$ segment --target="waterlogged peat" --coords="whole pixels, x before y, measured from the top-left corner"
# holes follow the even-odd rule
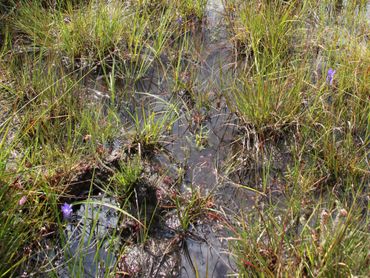
[[[6,1],[6,15],[0,14],[0,41],[0,109],[0,183],[5,185],[0,189],[0,256],[4,262],[0,267],[0,276],[41,277],[245,277],[264,276],[331,277],[366,276],[369,263],[367,245],[369,165],[368,119],[369,109],[369,1],[285,1],[197,0],[190,1],[81,1],[72,5],[52,1],[48,4],[20,3],[16,6]]]

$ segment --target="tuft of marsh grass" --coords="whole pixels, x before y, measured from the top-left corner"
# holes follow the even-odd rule
[[[38,242],[42,241],[45,235],[52,232],[60,216],[60,208],[59,203],[71,177],[81,159],[92,160],[91,154],[96,155],[99,144],[106,142],[113,133],[115,120],[114,111],[105,110],[98,104],[80,102],[84,97],[80,79],[76,79],[74,75],[64,73],[63,68],[32,55],[23,58],[22,64],[17,57],[8,56],[11,62],[6,70],[10,82],[1,84],[2,102],[11,103],[7,112],[1,115],[2,119],[0,130],[1,134],[1,160],[4,164],[0,178],[3,185],[1,193],[2,208],[1,221],[1,255],[3,262],[0,271],[2,275],[13,275],[23,266],[28,265],[38,247]],[[91,140],[83,140],[88,135]]]
[[[236,80],[235,88],[233,89],[230,102],[234,105],[240,117],[245,124],[250,124],[260,130],[266,129],[275,130],[290,124],[298,123],[302,113],[303,91],[305,87],[304,78],[305,74],[301,69],[294,72],[284,71],[273,73],[267,75],[259,74],[258,73],[248,78],[248,76],[241,76],[239,80]]]
[[[296,276],[321,277],[332,277],[358,275],[366,275],[366,265],[368,264],[367,251],[364,243],[368,241],[368,232],[364,228],[368,223],[368,217],[361,215],[361,211],[354,205],[345,208],[340,202],[332,203],[322,199],[308,207],[304,206],[299,202],[295,202],[296,205],[291,204],[296,210],[282,210],[274,206],[262,209],[256,208],[257,212],[249,212],[240,216],[239,225],[236,231],[235,238],[231,241],[232,249],[239,267],[239,276],[244,277],[271,277],[291,275]]]
[[[269,147],[270,141],[275,146],[290,145],[287,163],[283,163],[277,170],[271,167],[271,163],[280,164],[278,157],[270,156],[267,163],[262,163],[262,174],[255,170],[262,180],[263,194],[257,198],[274,197],[271,189],[283,194],[286,199],[280,204],[273,199],[257,202],[253,210],[246,209],[239,215],[237,229],[231,232],[235,235],[231,250],[236,259],[241,277],[276,277],[284,276],[329,277],[367,275],[368,253],[362,242],[369,242],[369,234],[364,227],[368,225],[367,204],[362,203],[368,192],[369,174],[368,168],[369,126],[369,67],[367,31],[369,25],[363,1],[344,2],[340,1],[252,1],[245,3],[234,1],[224,1],[227,7],[229,24],[237,50],[243,60],[237,67],[236,80],[229,88],[228,105],[239,117],[245,145],[255,143],[256,158],[250,159],[251,154],[245,154],[242,162],[233,166],[247,172],[266,151],[274,147]],[[276,171],[281,174],[281,187],[277,191],[269,181]],[[274,135],[286,127],[293,127],[280,141]],[[244,188],[257,192],[258,184]],[[248,183],[247,177],[239,177],[242,184]],[[329,73],[334,70],[335,74],[331,81]]]
[[[301,26],[300,15],[304,6],[299,3],[301,1],[250,1],[246,2],[242,1],[225,1],[230,10],[235,10],[234,18],[230,22],[232,32],[234,35],[233,39],[241,53],[250,58],[250,64],[257,73],[265,73],[269,68],[273,70],[287,62],[287,58],[295,53],[300,44],[297,40],[301,38],[297,33],[299,34]]]
[[[153,148],[164,142],[163,139],[164,134],[172,129],[173,124],[176,122],[179,116],[178,115],[177,106],[158,97],[153,95],[146,95],[150,98],[152,97],[156,99],[156,102],[153,102],[151,106],[147,106],[146,108],[142,105],[140,109],[137,107],[133,113],[129,112],[128,113],[130,116],[133,124],[134,132],[133,137],[134,135],[133,141],[136,143],[141,144],[144,150]]]
[[[176,194],[173,200],[176,206],[177,213],[183,232],[185,232],[189,229],[191,225],[193,225],[204,216],[207,211],[213,206],[212,197],[210,194],[206,196],[202,196],[201,192],[196,189],[191,189],[191,194],[187,197],[183,197]]]
[[[113,179],[117,182],[118,186],[118,191],[126,194],[130,194],[132,190],[132,187],[138,180],[142,171],[142,165],[141,160],[139,156],[135,156],[135,157],[128,161],[127,163],[120,165],[120,171],[119,171],[114,175]]]
[[[24,45],[26,52],[30,49],[42,50],[48,53],[55,53],[72,65],[97,64],[109,68],[111,59],[116,59],[118,76],[136,82],[146,73],[154,61],[160,58],[169,42],[171,37],[179,29],[178,18],[194,16],[200,18],[204,16],[205,0],[195,1],[157,1],[158,3],[143,1],[101,1],[90,1],[76,5],[69,3],[65,5],[56,5],[52,7],[46,7],[37,1],[22,2],[19,6],[12,26],[19,35],[24,37]]]

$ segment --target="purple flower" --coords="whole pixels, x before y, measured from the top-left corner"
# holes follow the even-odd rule
[[[27,196],[23,196],[19,201],[18,203],[21,207],[22,206],[26,203],[27,199]]]
[[[70,217],[72,212],[73,212],[72,207],[72,205],[65,203],[63,203],[65,204],[61,206],[61,208],[63,215],[64,218],[68,218]]]
[[[177,22],[180,26],[183,22],[183,20],[182,16],[179,16],[176,21],[177,21]]]
[[[329,68],[327,75],[326,81],[331,85],[333,85],[334,74],[336,73],[336,70],[335,70],[331,68]]]

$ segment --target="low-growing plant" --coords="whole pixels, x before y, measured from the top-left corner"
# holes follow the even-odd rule
[[[134,113],[128,112],[133,122],[133,127],[135,131],[134,138],[133,138],[136,143],[140,143],[144,149],[150,149],[156,146],[163,141],[163,137],[164,133],[170,131],[172,128],[172,126],[178,118],[178,114],[176,105],[163,100],[158,97],[149,95],[149,97],[154,97],[159,102],[153,106],[164,107],[156,112],[153,108],[146,108],[145,109],[143,105],[140,110],[136,108]]]
[[[249,57],[253,66],[253,70],[259,73],[265,73],[265,69],[275,69],[279,66],[285,65],[297,48],[297,44],[295,40],[299,40],[300,29],[299,27],[300,13],[299,8],[302,8],[298,1],[289,1],[289,3],[284,1],[225,1],[227,5],[235,12],[234,18],[230,23],[236,44],[240,46],[240,51]]]
[[[307,208],[301,208],[298,216],[292,217],[291,211],[276,214],[277,207],[257,212],[249,212],[241,216],[238,229],[232,244],[232,251],[235,255],[241,277],[271,277],[291,275],[296,276],[321,277],[334,277],[352,275],[365,275],[366,271],[363,266],[367,264],[367,251],[362,241],[367,241],[368,233],[363,228],[367,221],[355,207],[345,208],[339,206],[335,207],[330,207],[321,200],[316,206],[312,207],[309,214],[303,213]],[[360,218],[362,225],[358,224]]]
[[[17,28],[29,36],[33,41],[36,46],[45,47],[51,50],[64,52],[71,58],[89,57],[95,59],[100,56],[103,57],[109,50],[114,52],[114,48],[120,41],[125,39],[128,31],[125,24],[130,20],[125,7],[122,2],[114,1],[108,5],[101,1],[88,3],[85,7],[78,8],[70,6],[66,9],[59,8],[51,9],[46,9],[37,1],[22,3],[19,8],[16,23]]]
[[[287,125],[298,122],[302,111],[304,80],[304,72],[300,70],[291,73],[282,71],[275,74],[271,74],[267,75],[257,74],[248,78],[248,76],[242,76],[236,82],[235,87],[231,89],[231,98],[230,103],[233,107],[245,124],[250,124],[259,130],[265,129],[269,130],[279,129]]]
[[[198,149],[200,150],[204,149],[204,148],[207,144],[209,134],[209,130],[207,130],[207,127],[201,125],[195,135],[195,143]]]
[[[115,174],[113,179],[118,183],[119,191],[121,191],[121,190],[126,194],[130,194],[132,187],[138,180],[142,171],[142,165],[140,156],[136,156],[126,162],[121,162],[119,171]]]
[[[210,194],[206,196],[202,196],[200,191],[196,189],[191,189],[191,195],[185,198],[181,196],[175,195],[173,200],[176,206],[177,214],[178,214],[178,218],[180,222],[182,230],[185,232],[190,228],[190,225],[194,225],[200,218],[203,215],[213,206],[212,197]]]

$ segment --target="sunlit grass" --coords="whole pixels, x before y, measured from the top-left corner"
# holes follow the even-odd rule
[[[367,217],[361,214],[361,209],[355,206],[357,201],[356,196],[353,205],[341,203],[332,196],[325,202],[324,197],[318,202],[308,207],[302,205],[301,200],[304,196],[292,195],[289,210],[272,206],[263,210],[256,208],[257,211],[247,213],[241,216],[235,239],[231,241],[233,251],[237,258],[241,277],[260,277],[264,276],[271,277],[289,275],[315,277],[339,277],[357,274],[366,276],[367,250],[362,243],[368,241],[368,232],[364,228],[368,223]]]
[[[152,227],[162,224],[164,212],[171,211],[179,222],[178,234],[183,236],[212,212],[225,210],[217,204],[218,188],[230,186],[225,181],[238,185],[238,189],[256,194],[255,206],[228,212],[228,220],[218,218],[229,232],[230,256],[238,267],[239,277],[333,277],[366,276],[368,267],[368,206],[370,115],[369,94],[370,88],[369,69],[370,65],[369,26],[365,1],[341,1],[225,0],[225,13],[221,15],[226,23],[230,38],[223,43],[232,45],[235,64],[225,67],[219,64],[220,80],[210,80],[200,75],[208,57],[199,57],[206,42],[200,33],[207,32],[206,0],[168,1],[55,1],[55,5],[42,1],[3,1],[0,5],[0,256],[0,277],[40,274],[58,276],[62,267],[74,277],[83,277],[87,249],[93,248],[96,268],[101,267],[101,276],[110,276],[119,268],[116,259],[132,241],[145,246],[151,236]],[[207,118],[220,104],[233,121],[224,124],[237,127],[230,144],[230,161],[217,161],[225,170],[225,179],[217,177],[213,192],[204,195],[200,184],[193,184],[189,195],[179,187],[186,187],[187,161],[175,161],[178,177],[164,177],[152,162],[166,152],[166,146],[176,140],[172,128],[184,129],[192,152],[202,153],[216,147],[207,143],[216,136]],[[117,214],[117,224],[104,237],[97,239],[83,226],[97,227],[105,207]],[[85,210],[80,219],[64,219],[59,206],[66,201],[76,210]],[[66,230],[69,225],[82,231],[76,243]],[[60,253],[51,255],[49,243],[60,247]],[[188,126],[179,127],[181,117],[188,118]],[[202,78],[212,83],[209,87],[198,84]],[[161,207],[159,198],[168,198],[165,206]],[[70,254],[68,248],[77,245],[75,254]],[[210,94],[218,82],[222,85]],[[101,256],[107,249],[110,257]],[[62,266],[55,266],[58,260],[63,262]],[[285,157],[281,167],[280,155]],[[120,235],[123,230],[131,235]]]

